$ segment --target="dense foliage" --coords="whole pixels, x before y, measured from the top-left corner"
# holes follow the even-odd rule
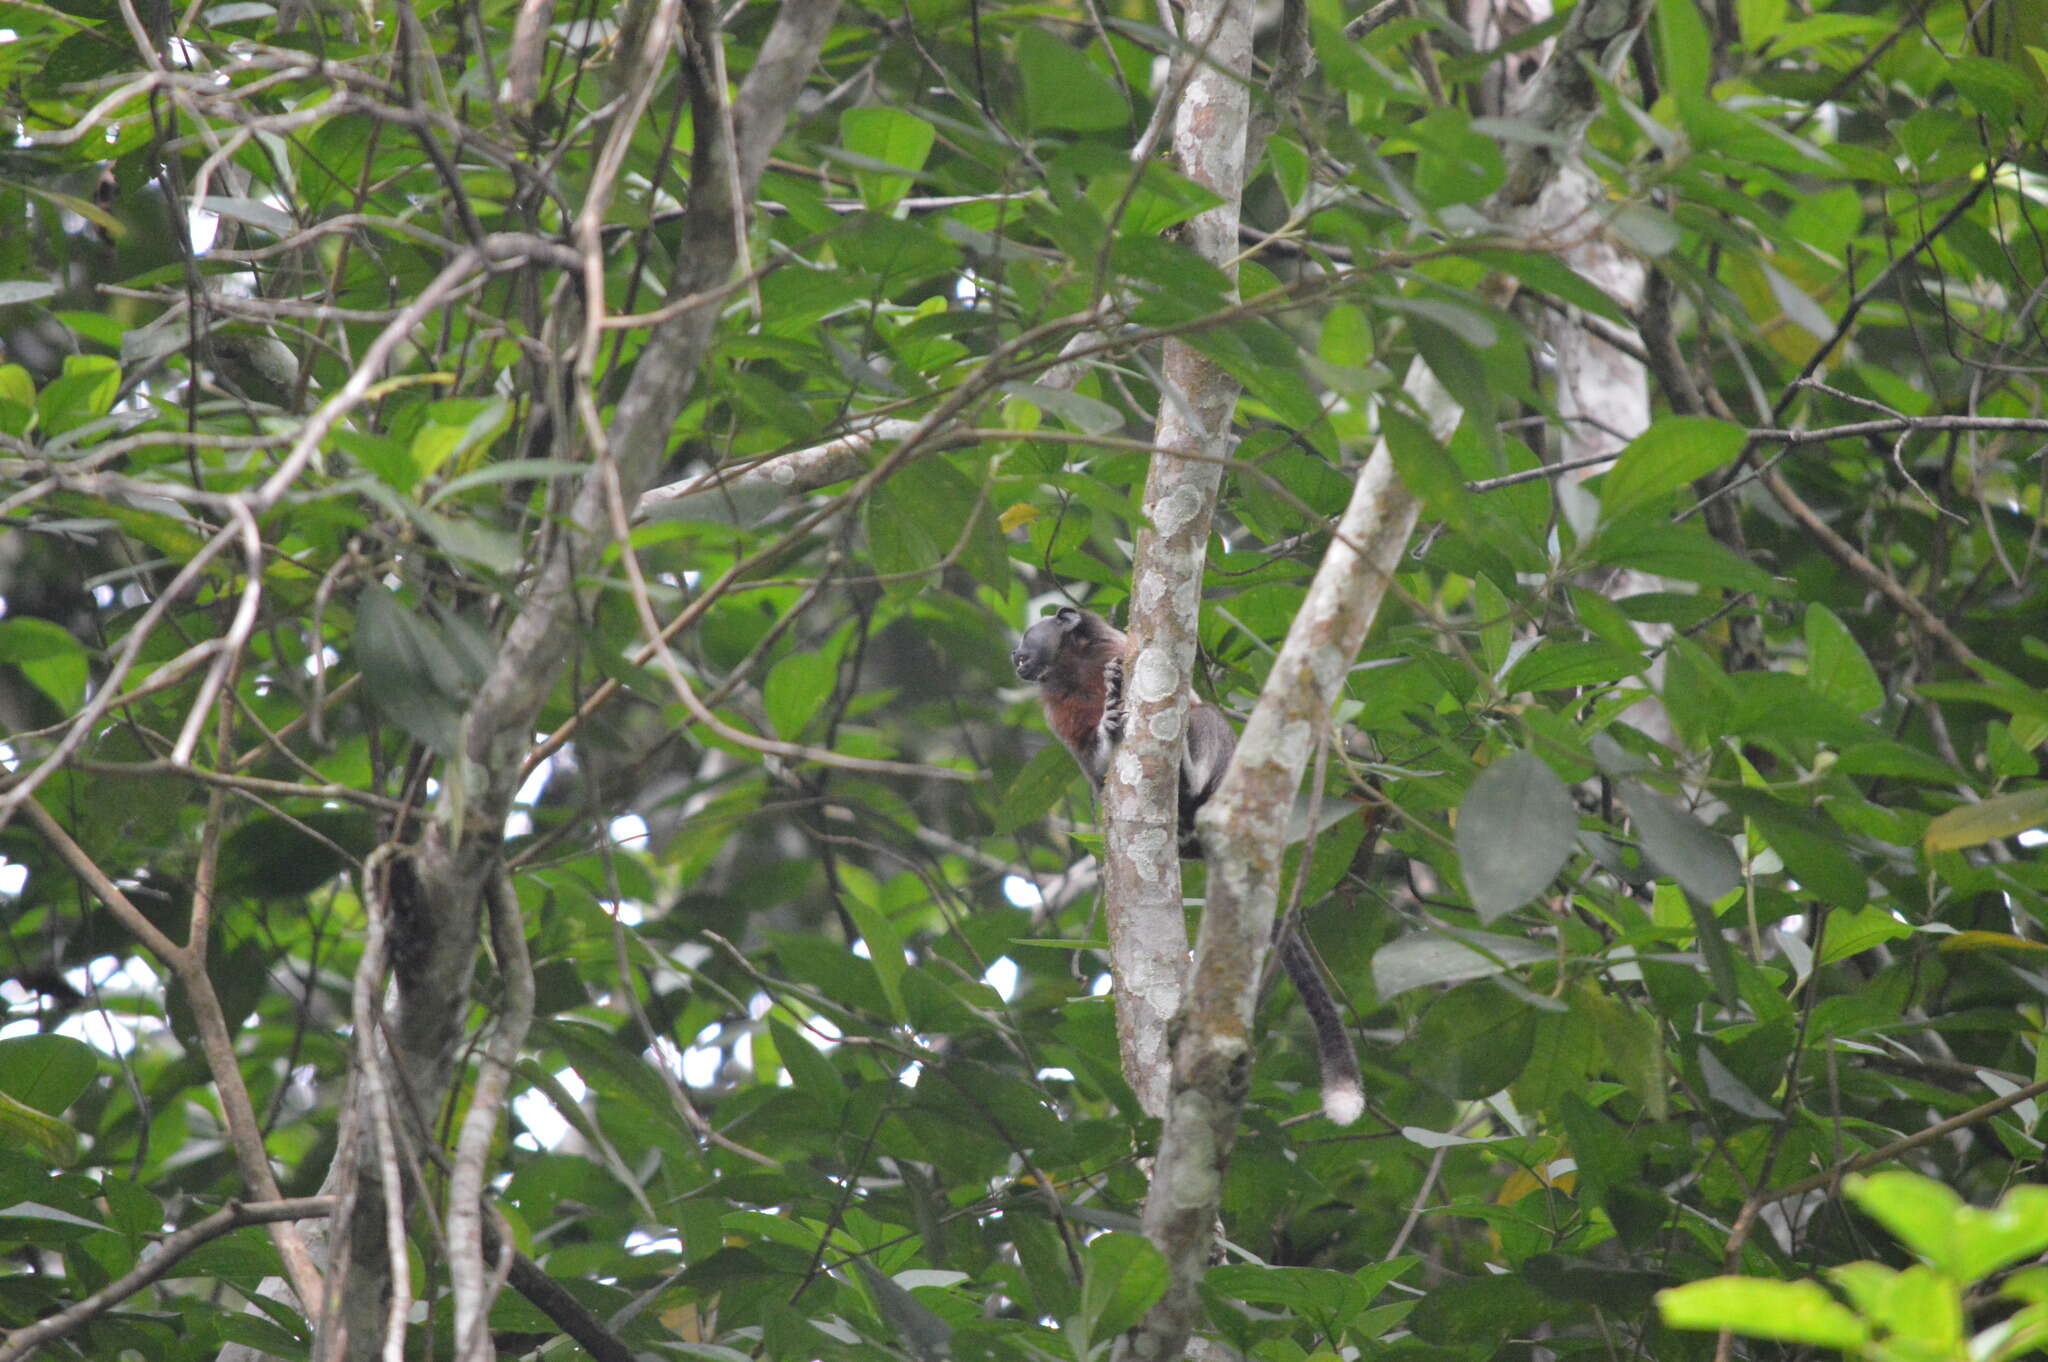
[[[514,1281],[489,1309],[494,1355],[816,1358],[1103,1357],[1165,1285],[1136,1219],[1157,1135],[1118,1059],[1090,793],[1010,669],[1015,634],[1056,599],[1123,615],[1168,336],[1213,359],[1244,387],[1204,578],[1197,690],[1245,714],[1376,441],[1424,503],[1423,521],[1315,759],[1289,891],[1357,1026],[1371,1108],[1348,1130],[1316,1116],[1315,1059],[1292,991],[1269,995],[1205,1295],[1213,1339],[1247,1356],[1709,1358],[1820,1343],[1883,1358],[1993,1356],[2039,1339],[2047,1287],[2012,1268],[2048,1246],[2040,1167],[2048,874],[2025,832],[2048,820],[2047,551],[2048,39],[2022,4],[1662,0],[1581,133],[1535,128],[1514,99],[1565,24],[1519,5],[1286,3],[1258,22],[1241,258],[1226,272],[1183,236],[1215,197],[1153,152],[1192,54],[1161,5],[847,2],[779,106],[768,86],[784,5],[51,1],[0,16],[0,598],[0,925],[0,1325],[16,1330],[86,1301],[223,1206],[343,1192],[365,1167],[415,1188],[397,1283],[405,1357],[453,1356],[463,1234]],[[159,1281],[113,1292],[42,1343],[49,1357],[199,1359],[236,1342],[286,1358],[338,1346],[283,1289],[289,1233],[227,1216]],[[1589,209],[1539,230],[1504,212],[1511,156],[1545,138],[1597,179]],[[387,981],[455,1001],[452,1082],[380,1051]],[[464,1117],[509,1112],[476,1140],[485,1226],[460,1225]],[[1559,391],[1593,353],[1648,426]],[[1419,363],[1464,414],[1447,442],[1402,380]],[[1997,1253],[1952,1253],[1977,1211],[2005,1198]],[[1631,297],[1589,277],[1588,246],[1645,275]],[[289,1210],[324,1269],[323,1200]]]

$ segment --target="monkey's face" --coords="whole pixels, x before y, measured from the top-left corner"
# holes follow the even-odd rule
[[[1026,681],[1036,681],[1052,666],[1066,639],[1082,623],[1083,613],[1072,606],[1062,607],[1054,614],[1035,622],[1026,630],[1011,657],[1019,677]]]

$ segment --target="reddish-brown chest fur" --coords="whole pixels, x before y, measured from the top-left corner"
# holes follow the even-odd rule
[[[1083,758],[1084,768],[1090,765],[1084,755],[1093,751],[1107,698],[1105,671],[1110,661],[1121,653],[1125,641],[1121,632],[1105,627],[1104,635],[1085,638],[1070,636],[1046,673],[1040,679],[1042,704],[1049,728],[1073,754]],[[1089,771],[1099,780],[1101,772]]]

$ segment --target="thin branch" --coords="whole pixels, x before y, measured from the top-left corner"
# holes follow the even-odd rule
[[[460,1362],[483,1358],[489,1345],[488,1315],[495,1293],[484,1280],[484,1193],[491,1171],[490,1156],[509,1082],[534,1014],[534,979],[515,887],[502,869],[485,896],[493,950],[504,987],[504,1002],[490,1038],[481,1055],[467,1113],[464,1117],[448,1184],[446,1226],[454,1301],[454,1357]]]
[[[1823,550],[1883,594],[1909,618],[1920,631],[1939,642],[1956,660],[1968,666],[1978,661],[1975,653],[1939,616],[1884,569],[1864,555],[1809,506],[1773,467],[1760,468],[1757,478],[1786,511],[1819,543]]]
[[[1896,1159],[1905,1154],[1989,1119],[2021,1103],[2048,1093],[2048,1080],[2040,1080],[1896,1141],[1842,1161],[1826,1171],[1759,1195],[1759,1204],[1767,1204],[1820,1191],[1834,1193],[1843,1177]]]
[[[327,1195],[244,1203],[232,1201],[201,1221],[165,1236],[145,1258],[121,1277],[64,1310],[9,1333],[0,1344],[0,1362],[17,1362],[32,1355],[38,1348],[64,1336],[171,1272],[188,1256],[202,1245],[240,1228],[325,1217],[332,1213],[337,1199]]]

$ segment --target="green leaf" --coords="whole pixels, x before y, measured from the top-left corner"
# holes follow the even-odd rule
[[[1034,24],[1020,28],[1013,56],[1024,86],[1024,103],[1028,121],[1035,130],[1105,131],[1127,127],[1131,113],[1124,95],[1088,57],[1046,29]]]
[[[1211,1268],[1202,1280],[1205,1288],[1237,1300],[1275,1308],[1310,1321],[1319,1335],[1333,1337],[1370,1303],[1377,1290],[1353,1275],[1329,1269],[1232,1264]]]
[[[776,663],[763,684],[763,708],[774,730],[786,740],[796,741],[836,688],[838,673],[836,663],[827,654],[814,650],[793,652]]]
[[[995,832],[1006,835],[1043,818],[1074,783],[1079,772],[1075,763],[1064,747],[1056,741],[1038,751],[1025,765],[1004,793],[995,820]]]
[[[1383,1002],[1413,989],[1489,977],[1522,965],[1555,958],[1555,950],[1525,939],[1472,932],[1460,932],[1441,927],[1412,932],[1380,948],[1372,958],[1374,988]]]
[[[86,1234],[103,1232],[106,1227],[97,1221],[39,1202],[24,1199],[0,1209],[0,1238],[11,1239],[26,1237],[32,1242],[42,1237],[65,1242],[75,1241]]]
[[[314,809],[294,816],[261,815],[234,828],[221,842],[219,879],[222,892],[266,899],[298,898],[322,886],[375,845],[375,828],[368,814],[359,809]]]
[[[1785,0],[1737,0],[1737,12],[1738,26],[1744,46],[1753,51],[1761,51],[1781,30],[1785,24],[1787,5]]]
[[[1888,941],[1910,936],[1914,930],[1883,907],[1869,906],[1853,911],[1837,911],[1828,916],[1816,957],[1816,963],[1822,965],[1834,964]]]
[[[1536,1018],[1530,1058],[1513,1087],[1515,1101],[1523,1110],[1549,1110],[1568,1095],[1576,1095],[1600,1060],[1600,1044],[1591,1017],[1583,1007],[1569,1006],[1563,1012],[1542,1012]]]
[[[18,364],[0,365],[0,398],[25,406],[33,406],[36,392],[33,380],[27,370]]]
[[[845,894],[842,900],[867,946],[869,963],[889,1004],[890,1015],[899,1022],[908,1021],[903,992],[903,980],[907,967],[903,938],[883,910],[858,894]]]
[[[1159,1250],[1140,1234],[1112,1231],[1090,1239],[1084,1255],[1081,1306],[1083,1336],[1092,1343],[1105,1342],[1130,1329],[1163,1295],[1168,1283],[1167,1265]]]
[[[1382,428],[1393,463],[1404,485],[1420,500],[1431,517],[1443,520],[1463,533],[1472,534],[1484,521],[1477,498],[1465,488],[1465,481],[1449,454],[1424,425],[1392,406],[1382,411]]]
[[[1969,1206],[1947,1186],[1906,1170],[1888,1170],[1847,1179],[1844,1188],[1860,1209],[1885,1226],[1908,1249],[1957,1283],[1972,1284],[2014,1263],[2048,1250],[2048,1187],[2024,1185],[2010,1189],[1995,1208],[1988,1211]]]
[[[1780,1118],[1780,1112],[1756,1093],[1717,1056],[1710,1044],[1702,1044],[1697,1051],[1699,1068],[1708,1095],[1739,1115],[1755,1120],[1773,1122]]]
[[[1959,806],[1934,817],[1924,836],[1924,845],[1929,852],[1952,851],[1980,845],[2048,824],[2048,784],[2035,788]]]
[[[34,302],[60,293],[60,287],[52,282],[37,280],[0,280],[0,308]]]
[[[2048,1250],[2048,1188],[2037,1183],[2012,1186],[1990,1211],[1965,1206],[1957,1215],[1954,1240],[1956,1256],[1953,1275],[1963,1283],[1979,1282],[2008,1267]]]
[[[1420,148],[1412,174],[1415,190],[1429,208],[1440,209],[1457,204],[1476,203],[1498,188],[1506,177],[1505,159],[1496,139],[1473,129],[1470,115],[1460,108],[1439,108],[1407,124],[1404,131]]]
[[[30,1109],[51,1116],[59,1115],[83,1094],[99,1072],[99,1056],[89,1045],[69,1037],[46,1034],[14,1037],[0,1041],[0,1093]]]
[[[1520,658],[1501,681],[1501,692],[1508,695],[1606,684],[1647,670],[1649,663],[1640,651],[1621,648],[1605,642],[1581,641],[1545,644]]]
[[[370,700],[384,716],[436,751],[451,756],[457,748],[466,699],[482,676],[432,621],[400,605],[394,594],[377,584],[364,589],[357,603],[356,653]]]
[[[415,483],[434,475],[443,465],[453,460],[459,468],[471,455],[488,447],[509,427],[514,411],[512,403],[502,396],[483,399],[451,399],[427,404],[424,419],[414,434],[409,451]]]
[[[1664,1290],[1656,1294],[1661,1316],[1667,1327],[1706,1330],[1727,1330],[1750,1337],[1844,1349],[1858,1348],[1869,1335],[1864,1323],[1816,1282],[1767,1280],[1738,1277],[1715,1277]]]
[[[1465,1098],[1485,1098],[1514,1083],[1533,1052],[1536,1012],[1489,979],[1460,985],[1436,1000],[1425,1013],[1413,1047],[1414,1061],[1449,1095]]]
[[[89,673],[89,661],[84,648],[70,632],[54,622],[29,615],[0,620],[0,663],[17,667],[23,676],[62,710],[69,712],[82,702]]]
[[[1556,1110],[1578,1165],[1581,1184],[1598,1198],[1606,1190],[1637,1178],[1641,1165],[1641,1157],[1622,1128],[1595,1108],[1578,1092],[1566,1092],[1559,1098]]]
[[[996,535],[993,516],[977,488],[945,459],[926,458],[910,464],[873,491],[862,507],[869,552],[879,573],[906,576],[931,572],[955,557],[960,565],[991,586],[1004,584],[1009,576],[1009,559]],[[907,594],[923,589],[924,583],[915,580],[897,584]]]
[[[1762,569],[1722,545],[1691,524],[1674,525],[1659,515],[1642,515],[1604,522],[1585,551],[1592,562],[1635,568],[1654,575],[1716,587],[1762,594],[1776,594],[1775,582]]]
[[[913,114],[883,105],[864,105],[843,111],[840,120],[841,142],[847,150],[884,166],[900,168],[913,174],[895,175],[867,171],[857,175],[864,204],[872,211],[890,210],[912,187],[914,173],[923,169],[936,137],[931,123]]]
[[[1844,1181],[1845,1191],[1863,1212],[1880,1223],[1911,1252],[1946,1271],[1953,1266],[1953,1239],[1958,1217],[1966,1206],[1960,1195],[1943,1184],[1906,1170],[1889,1170],[1867,1175],[1853,1175]]]
[[[1702,417],[1663,417],[1628,445],[1614,466],[1597,482],[1603,521],[1620,520],[1640,511],[1661,509],[1664,498],[1737,457],[1745,440],[1745,431],[1731,424]]]
[[[1657,47],[1664,86],[1685,110],[1701,103],[1714,70],[1713,51],[1708,31],[1694,0],[1657,0]]]
[[[1727,839],[1711,831],[1689,811],[1663,796],[1633,783],[1623,783],[1622,794],[1633,819],[1644,853],[1663,874],[1674,880],[1693,897],[1710,906],[1742,883],[1741,863]]]
[[[44,386],[37,397],[37,411],[42,429],[51,436],[65,433],[108,414],[120,389],[121,375],[117,362],[106,356],[72,354],[65,357],[61,375]]]
[[[874,1267],[865,1256],[857,1256],[853,1260],[883,1322],[890,1327],[895,1342],[903,1347],[918,1362],[944,1362],[952,1357],[952,1326],[918,1300],[894,1280]]]
[[[1476,911],[1483,922],[1490,922],[1541,893],[1555,877],[1575,847],[1578,819],[1568,788],[1539,756],[1519,751],[1487,767],[1474,782],[1459,810],[1455,836],[1461,868]]]
[[[0,1138],[9,1142],[11,1147],[24,1147],[57,1167],[69,1167],[77,1161],[80,1145],[79,1135],[70,1124],[0,1092]]]
[[[1861,714],[1884,704],[1883,685],[1855,639],[1838,617],[1823,604],[1809,605],[1804,625],[1808,656],[1807,683],[1820,694],[1852,712]]]

